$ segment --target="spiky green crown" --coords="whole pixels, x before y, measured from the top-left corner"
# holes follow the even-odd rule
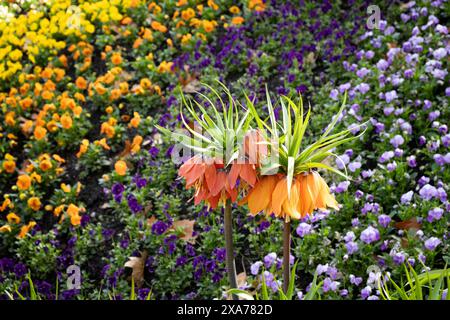
[[[208,111],[197,99],[186,98],[180,88],[182,103],[180,109],[180,113],[183,124],[187,132],[181,133],[171,131],[158,125],[155,126],[160,131],[191,150],[195,153],[210,159],[223,159],[224,163],[227,165],[242,156],[242,151],[243,139],[251,127],[252,116],[249,110],[245,110],[241,103],[233,98],[228,88],[222,83],[217,81],[228,99],[228,101],[224,101],[219,92],[210,86],[202,83],[202,85],[209,89],[220,104],[221,111],[219,111],[215,104],[207,95],[197,91],[195,93],[204,99],[209,105]],[[190,116],[195,120],[195,124],[199,130],[194,130],[186,121],[183,111],[183,106],[187,109]],[[242,117],[240,110],[244,110]]]
[[[327,127],[322,135],[311,144],[306,146],[302,145],[303,138],[309,123],[311,112],[310,106],[305,117],[302,97],[300,96],[299,103],[295,104],[293,100],[286,96],[282,95],[279,100],[282,113],[282,118],[280,122],[276,120],[274,110],[267,87],[266,88],[267,104],[269,116],[267,120],[262,120],[259,115],[252,101],[245,95],[248,108],[256,121],[259,128],[267,141],[273,141],[269,144],[272,153],[275,152],[278,157],[278,162],[271,161],[262,165],[261,170],[261,174],[270,174],[274,172],[280,172],[286,174],[288,181],[288,191],[292,183],[293,177],[303,172],[306,172],[312,169],[324,169],[335,173],[349,180],[347,172],[343,172],[322,162],[330,156],[339,157],[331,151],[338,146],[356,139],[363,135],[365,130],[356,136],[347,137],[352,132],[348,129],[330,135],[345,107],[347,97],[347,93],[345,93],[343,102],[338,113]],[[365,126],[366,122],[356,126],[354,128]]]

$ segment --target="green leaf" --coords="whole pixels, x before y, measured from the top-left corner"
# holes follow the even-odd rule
[[[212,121],[217,128],[222,131],[226,129],[222,117],[210,99],[205,95],[201,93],[196,93],[205,99],[207,99],[208,103],[212,106],[211,108],[214,112],[215,117],[215,121],[211,118],[209,116],[209,121]],[[201,104],[194,99],[194,102],[203,114],[207,114],[207,112]]]
[[[382,277],[381,276],[378,280],[377,287],[378,285],[378,289],[383,300],[392,300],[392,299],[389,294],[389,290],[386,284],[381,281]]]
[[[334,154],[330,152],[325,152],[321,153],[318,153],[314,155],[309,158],[308,157],[308,161],[313,162],[321,162],[330,156],[334,156]]]
[[[259,129],[261,130],[261,132],[266,140],[269,140],[269,138],[265,132],[265,130],[269,131],[271,133],[272,130],[271,129],[267,124],[265,121],[261,120],[257,111],[253,103],[249,98],[245,92],[244,91],[244,95],[246,99],[248,108],[250,112],[256,121]]]
[[[278,287],[279,300],[288,300],[287,296],[285,294],[281,288],[282,287]]]
[[[196,137],[201,139],[210,144],[212,144],[212,141],[206,137],[194,130],[189,126],[185,120],[183,113],[180,110],[180,116],[182,121],[184,125],[186,130],[187,130]],[[205,129],[209,134],[210,132],[209,128],[205,128],[202,121],[197,117],[197,121],[201,127]]]
[[[333,129],[337,122],[345,107],[345,105],[347,98],[347,91],[345,91],[344,95],[344,99],[339,111],[338,112],[324,133],[321,138],[323,138],[327,136]]]
[[[10,300],[15,300],[13,294],[12,296],[12,292],[11,294],[8,290],[6,290],[4,291],[6,295],[7,295]]]
[[[295,286],[295,280],[296,272],[298,261],[294,264],[294,265],[291,271],[290,280],[289,286],[286,294],[287,298],[287,300],[292,300],[294,292]]]
[[[130,300],[136,300],[135,286],[134,279],[132,276],[131,283],[131,287]]]
[[[447,271],[447,269],[435,269],[437,270],[427,271],[426,273],[418,275],[419,283],[424,284],[425,282],[429,282],[427,283],[431,284],[430,281],[433,281],[439,278],[443,272],[445,275]]]
[[[16,285],[15,286],[15,291],[17,295],[18,295],[21,300],[26,300],[26,299],[19,291]]]
[[[28,272],[27,277],[29,283],[30,293],[30,299],[33,300],[40,300],[38,295],[35,289],[33,282],[31,278],[31,274],[29,273]]]
[[[225,106],[221,97],[216,90],[209,85],[205,83],[201,83],[202,85],[206,87],[217,96],[222,106],[223,118],[226,119],[226,110]],[[221,123],[225,130],[226,125],[227,124],[223,122],[222,117],[219,116],[219,113],[215,106],[215,105],[210,99],[210,98],[203,94],[199,92],[195,92],[198,94],[203,97],[208,101],[215,111],[217,119],[220,119]]]
[[[327,152],[332,149],[340,145],[353,140],[357,139],[364,134],[366,130],[365,130],[358,135],[352,137],[346,138],[344,137],[350,133],[347,129],[341,132],[329,137],[325,138],[325,140],[321,141],[320,140],[309,146],[302,152],[297,160],[298,163],[305,162],[309,161],[311,157],[319,153]]]
[[[59,280],[57,275],[56,278],[56,285],[55,300],[58,300],[59,294]]]
[[[447,270],[446,268],[447,278],[447,289],[446,300],[450,300],[450,274]]]
[[[421,286],[419,282],[417,273],[416,272],[412,266],[408,263],[409,267],[413,276],[414,280],[415,284],[414,282],[416,293],[415,291],[416,299],[419,300],[423,300],[422,286]]]
[[[260,174],[262,175],[266,175],[270,174],[273,175],[274,170],[280,167],[280,164],[278,163],[269,163],[269,165],[263,165],[260,169]]]
[[[411,295],[410,299],[412,300],[416,300],[419,298],[416,295],[414,284],[411,277],[409,272],[405,264],[403,264],[403,265],[409,286],[410,287]]]
[[[318,275],[317,272],[315,272],[312,283],[311,282],[311,287],[307,294],[304,296],[304,300],[314,300],[315,297],[323,282],[319,282],[321,283],[317,284],[317,279]]]
[[[255,300],[253,296],[246,291],[244,290],[234,288],[227,291],[228,294],[236,295],[243,300]]]
[[[280,99],[281,109],[282,109],[283,121],[283,133],[285,137],[285,142],[287,149],[289,149],[291,138],[291,122],[290,113],[286,107],[283,101],[283,99]]]
[[[264,273],[263,271],[262,278],[262,300],[269,300],[269,296],[267,287],[265,278]]]
[[[444,278],[444,273],[441,273],[441,275],[437,281],[435,283],[434,287],[430,287],[431,292],[429,298],[429,300],[440,300],[441,298],[441,289]],[[417,282],[419,282],[418,280]]]
[[[332,167],[323,163],[315,162],[308,162],[310,163],[306,163],[298,167],[299,172],[304,172],[310,169],[316,168],[320,168],[325,169],[332,172],[337,174],[343,177],[347,180],[350,180],[350,177],[343,173],[339,170]]]
[[[272,131],[271,133],[274,137],[276,140],[278,137],[277,122],[276,122],[274,110],[272,104],[269,93],[268,88],[266,83],[266,89],[267,105],[270,119],[272,127]]]
[[[215,121],[210,117],[209,116],[207,112],[199,102],[195,100],[193,100],[194,102],[200,110],[202,114],[202,120],[203,118],[208,126],[204,126],[204,129],[209,132],[210,131],[215,131],[220,132],[224,131],[224,128],[219,127],[216,123],[220,123],[220,121]],[[192,107],[193,112],[195,113],[195,111]],[[213,136],[215,135],[210,134]]]
[[[404,290],[394,282],[390,276],[388,274],[388,278],[395,288],[397,293],[401,296],[403,300],[410,300],[410,299]]]

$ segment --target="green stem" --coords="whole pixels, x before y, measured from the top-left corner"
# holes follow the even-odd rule
[[[291,235],[291,225],[290,221],[288,222],[284,221],[283,240],[283,290],[286,294],[287,292],[289,287],[290,277],[290,257]]]
[[[226,265],[230,287],[232,289],[237,288],[237,279],[235,263],[234,256],[233,233],[232,228],[232,219],[231,204],[230,200],[227,199],[225,207],[224,226],[224,230],[226,246]],[[237,296],[233,294],[232,296],[233,300],[238,300]]]

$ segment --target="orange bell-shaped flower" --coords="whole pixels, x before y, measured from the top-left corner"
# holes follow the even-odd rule
[[[282,174],[266,176],[259,180],[254,187],[239,204],[248,203],[251,214],[255,215],[262,211],[268,215],[273,214],[288,221],[291,219],[300,219],[311,213],[316,209],[320,209],[324,210],[329,207],[339,210],[338,204],[333,195],[330,194],[330,190],[324,179],[316,172],[304,173],[300,174],[294,177],[289,194],[288,192],[287,178]]]
[[[185,178],[187,189],[194,187],[196,191],[194,196],[195,204],[199,204],[201,201],[205,201],[211,208],[215,209],[220,204],[231,198],[232,203],[236,201],[238,196],[238,188],[242,189],[248,186],[253,186],[256,182],[256,169],[255,165],[244,163],[245,164],[233,163],[230,169],[225,168],[222,161],[218,159],[211,160],[202,158],[202,156],[198,155],[187,160],[180,168],[178,172],[179,176]],[[237,185],[238,178],[241,178],[239,185]]]

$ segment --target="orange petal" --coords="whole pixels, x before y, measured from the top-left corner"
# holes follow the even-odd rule
[[[325,209],[328,207],[334,208],[335,210],[339,210],[338,204],[333,195],[331,195],[330,190],[327,184],[323,178],[319,175],[317,173],[317,177],[320,185],[320,189],[319,193],[315,206],[320,209]]]
[[[339,211],[339,208],[338,203],[335,199],[333,195],[329,194],[328,193],[327,202],[327,206],[332,208],[338,211]]]
[[[227,190],[228,195],[232,202],[235,202],[237,199],[238,195],[238,191],[236,189],[232,189],[228,191]]]
[[[298,204],[298,210],[300,213],[302,217],[306,216],[308,213],[311,203],[310,197],[308,193],[307,183],[305,175],[301,175],[297,177],[300,195],[300,200]]]
[[[287,182],[286,178],[282,178],[276,185],[272,194],[272,199],[271,197],[272,203],[272,211],[276,216],[280,216],[283,202],[285,201],[288,195],[287,188]]]
[[[209,193],[205,186],[201,186],[197,193],[196,194],[194,200],[194,204],[197,205],[202,201],[206,199]]]
[[[248,197],[248,204],[250,212],[255,215],[261,211],[267,209],[269,205],[271,198],[273,190],[274,191],[277,181],[276,176],[267,176],[258,181],[250,193]]]
[[[205,178],[208,189],[211,190],[213,187],[215,183],[217,176],[217,174],[216,169],[214,164],[210,164],[212,165],[207,165],[205,171]]]
[[[319,194],[320,189],[320,185],[319,180],[320,176],[318,173],[314,172],[307,176],[307,184],[309,193],[314,203]]]
[[[300,198],[299,185],[295,182],[297,181],[293,181],[290,192],[290,197],[287,197],[283,203],[282,207],[285,214],[286,215],[295,219],[300,219],[301,215],[297,208],[298,206],[298,202]]]
[[[212,197],[209,197],[207,200],[207,201],[209,205],[212,209],[216,209],[218,205],[220,198],[220,194],[217,195]]]
[[[236,194],[236,198],[237,196],[237,191],[236,189],[232,189],[232,188],[229,183],[229,180],[227,179],[225,179],[224,187],[226,192],[227,192],[227,195],[230,196],[232,192],[232,191],[236,191],[236,192],[232,194]]]
[[[179,168],[178,173],[178,175],[182,177],[185,177],[187,173],[191,170],[194,164],[190,162],[186,162]]]
[[[198,156],[194,156],[189,159],[180,167],[178,172],[179,176],[185,177],[188,172],[192,169],[195,164],[199,164],[201,163],[200,159],[201,160]]]
[[[246,181],[249,185],[253,187],[255,185],[256,181],[256,171],[254,165],[250,164],[242,164],[241,167],[240,174],[239,174],[242,179]]]
[[[232,189],[233,188],[234,188],[236,184],[237,179],[239,175],[241,168],[238,164],[234,163],[232,166],[230,171],[228,175],[228,182]]]
[[[310,214],[315,208],[315,203],[318,196],[320,187],[318,182],[317,173],[311,173],[305,176],[306,186],[307,195],[309,199],[309,205],[307,208],[307,214]]]
[[[193,184],[200,178],[204,175],[206,165],[204,164],[194,164],[194,165],[191,170],[187,173],[185,177],[186,179],[186,184],[187,186],[191,186]]]
[[[225,187],[225,185],[227,177],[225,173],[226,172],[221,171],[217,173],[217,176],[214,185],[210,190],[210,196],[214,196],[213,197],[219,194]]]

